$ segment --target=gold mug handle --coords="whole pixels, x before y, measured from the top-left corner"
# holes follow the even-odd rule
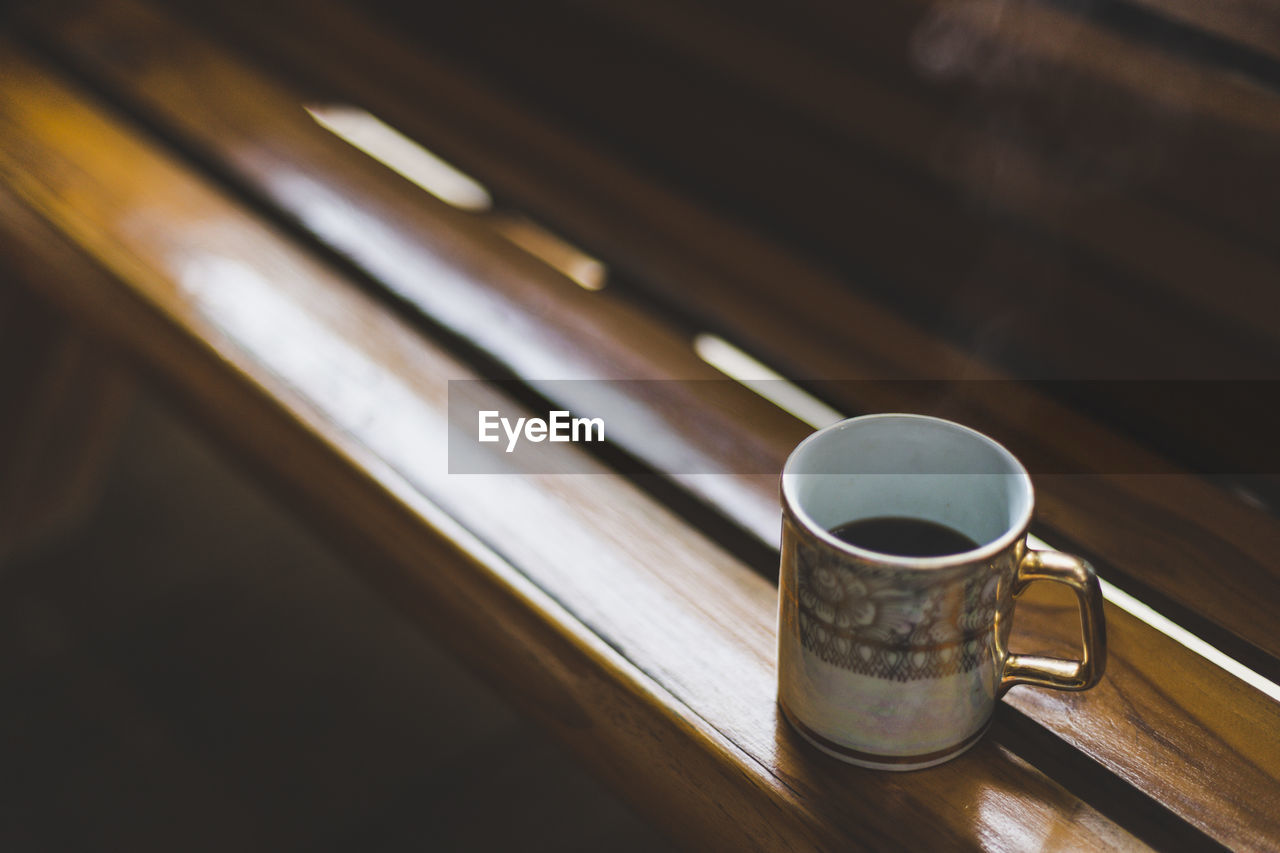
[[[1019,597],[1032,582],[1051,581],[1065,584],[1075,592],[1078,601],[1082,628],[1082,653],[1079,661],[1038,656],[1009,654],[1004,665],[1000,685],[1000,694],[1019,684],[1074,691],[1084,690],[1095,686],[1103,676],[1106,660],[1106,640],[1102,592],[1095,572],[1087,561],[1071,555],[1055,551],[1026,550],[1019,563],[1012,587],[1013,598]]]

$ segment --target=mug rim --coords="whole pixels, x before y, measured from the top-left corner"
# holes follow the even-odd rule
[[[815,431],[794,447],[784,464],[781,477],[781,492],[784,510],[794,517],[805,531],[831,547],[869,562],[885,564],[908,569],[933,570],[963,565],[989,559],[1006,550],[1028,532],[1034,509],[1034,489],[1029,473],[1014,454],[990,436],[965,425],[939,417],[907,413],[876,413],[845,419]],[[837,537],[813,519],[794,496],[792,482],[801,475],[790,471],[799,453],[807,446],[817,442],[830,433],[848,429],[853,424],[890,419],[928,421],[958,430],[987,444],[1012,463],[1015,473],[1027,492],[1028,498],[1024,512],[1007,530],[994,540],[969,551],[930,557],[914,557],[874,551],[854,545]]]

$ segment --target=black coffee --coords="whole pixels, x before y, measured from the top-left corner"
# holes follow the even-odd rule
[[[861,548],[885,554],[912,557],[930,557],[956,554],[976,549],[978,544],[966,535],[947,526],[927,520],[905,517],[877,517],[847,522],[832,529],[831,533],[839,539]]]

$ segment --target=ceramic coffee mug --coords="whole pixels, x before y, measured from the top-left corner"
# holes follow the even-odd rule
[[[1099,682],[1106,659],[1101,590],[1092,568],[1082,559],[1057,552],[1030,550],[1025,543],[1034,505],[1030,476],[1015,457],[992,439],[959,424],[926,416],[888,414],[854,418],[819,431],[795,447],[782,476],[783,527],[779,608],[779,703],[786,718],[805,739],[835,757],[866,767],[907,770],[930,766],[955,757],[976,743],[990,722],[996,701],[1012,686],[1023,684],[1069,690],[1084,690]],[[1075,590],[1081,610],[1083,654],[1077,661],[1013,654],[1007,649],[1016,596],[1034,580],[1060,581]],[[840,539],[830,531],[848,522],[876,518],[914,519],[943,525],[966,536],[977,546],[961,553],[924,557],[879,553]]]

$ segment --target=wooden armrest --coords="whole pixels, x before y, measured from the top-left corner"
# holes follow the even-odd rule
[[[513,196],[531,199],[550,218],[565,221],[589,244],[647,274],[638,284],[677,294],[702,327],[729,331],[769,361],[804,377],[1006,380],[1005,374],[891,314],[805,262],[643,180],[624,167],[469,81],[465,73],[417,53],[337,3],[286,28],[288,4],[229,5],[224,15],[242,24],[235,37],[322,81],[300,91],[267,76],[173,18],[130,0],[77,0],[71,19],[49,18],[43,31],[73,61],[127,104],[191,146],[193,151],[452,334],[536,385],[540,374],[694,379],[717,375],[689,353],[687,338],[606,296],[556,287],[554,273],[517,263],[520,273],[505,272],[484,259],[518,257],[469,217],[435,202],[326,134],[296,108],[299,101],[351,98],[461,155]],[[1008,413],[961,400],[943,413],[986,430],[1026,457],[1057,457],[1094,476],[1037,477],[1040,516],[1047,535],[1087,551],[1113,580],[1135,584],[1218,626],[1214,640],[1265,666],[1280,653],[1279,522],[1090,418],[1029,390],[1014,408],[1060,425],[1051,435],[1027,431]],[[726,449],[724,423],[709,404],[679,429],[701,452],[731,472],[742,454],[778,462],[801,432],[776,414],[740,400],[755,429]],[[732,486],[691,477],[684,486],[720,507],[735,501],[729,517],[767,544],[777,537],[774,483],[742,477]],[[926,409],[935,403],[911,396],[908,382],[831,384],[832,401],[848,413]],[[422,287],[419,266],[439,253],[485,279],[478,288],[451,278],[452,287]],[[359,220],[317,216],[325,205],[363,211]],[[640,437],[627,444],[639,457],[664,468]],[[528,154],[490,147],[494,138],[517,139]],[[495,320],[494,305],[522,319],[509,325]],[[1217,567],[1230,564],[1233,577],[1226,583]],[[1125,470],[1160,472],[1156,476],[1120,474]]]
[[[279,478],[331,531],[352,538],[372,579],[424,624],[519,698],[605,775],[696,845],[778,849],[837,848],[884,839],[926,844],[948,837],[963,845],[1018,825],[1032,837],[1091,847],[1128,846],[1129,835],[995,742],[912,786],[814,760],[778,721],[773,702],[773,588],[618,476],[446,478],[447,380],[473,375],[394,316],[221,195],[93,110],[5,47],[3,63],[4,190],[0,195],[5,243],[46,264],[47,275],[32,283],[125,342],[208,423]],[[17,128],[49,131],[42,161],[54,170],[16,170],[13,153],[32,150]],[[975,820],[973,798],[986,788],[994,795]],[[129,163],[128,173],[76,164]],[[145,187],[145,206],[130,187]]]
[[[454,478],[445,474],[446,379],[474,378],[471,372],[367,294],[6,44],[0,98],[3,239],[12,253],[34,258],[25,280],[119,338],[228,440],[249,453],[328,528],[360,549],[372,580],[516,696],[659,821],[697,845],[787,848],[939,844],[1017,848],[1037,843],[1069,847],[1132,846],[1131,830],[1156,841],[1182,836],[1261,846],[1275,836],[1277,751],[1256,735],[1280,724],[1276,705],[1116,608],[1110,609],[1114,666],[1104,687],[1078,698],[1016,691],[990,737],[968,756],[929,773],[890,777],[836,765],[798,745],[773,705],[774,588],[671,511],[589,458],[577,460],[595,475]],[[1052,641],[1060,621],[1050,605],[1020,616],[1028,633]],[[1085,802],[1099,773],[1124,796],[1110,804]],[[1190,760],[1206,771],[1171,777],[1167,768]],[[1169,676],[1152,679],[1150,659],[1162,660]],[[1055,743],[1084,758],[1064,761]]]

